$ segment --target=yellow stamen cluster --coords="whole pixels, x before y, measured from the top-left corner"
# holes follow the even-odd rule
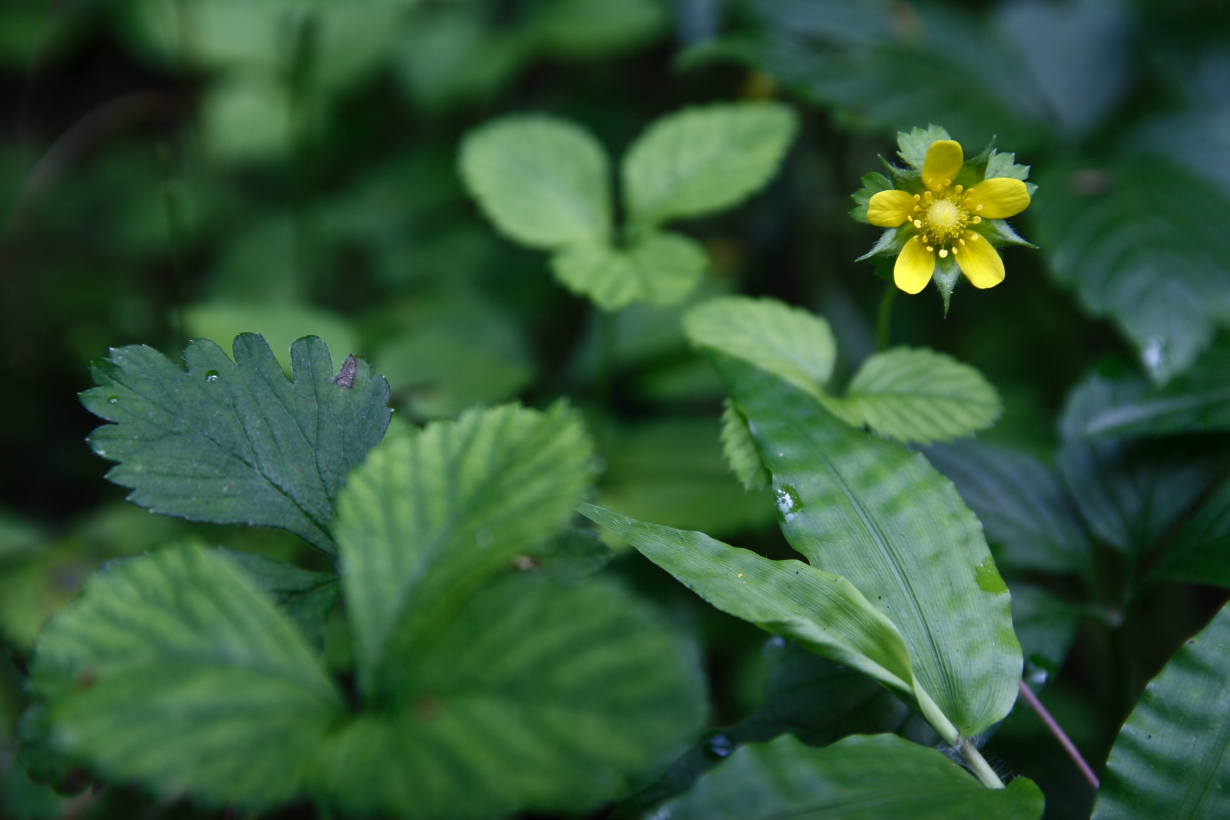
[[[977,239],[977,233],[965,230],[968,224],[978,224],[983,220],[975,212],[983,209],[982,204],[972,205],[971,198],[975,191],[972,187],[966,191],[960,184],[950,189],[951,180],[928,180],[931,190],[913,197],[915,203],[908,218],[919,232],[915,239],[925,243],[929,252],[937,252],[942,259],[951,251],[956,256],[969,239]]]

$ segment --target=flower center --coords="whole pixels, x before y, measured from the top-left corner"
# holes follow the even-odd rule
[[[963,191],[963,186],[958,185],[937,194],[930,191],[914,197],[916,203],[910,219],[918,233],[918,238],[931,250],[939,249],[940,257],[947,257],[950,247],[954,254],[966,243],[962,237],[968,225],[981,223],[981,217],[971,214],[968,205],[968,197],[972,191]]]
[[[925,222],[929,232],[937,236],[948,236],[955,235],[963,221],[961,212],[956,205],[946,199],[935,201],[927,210]]]

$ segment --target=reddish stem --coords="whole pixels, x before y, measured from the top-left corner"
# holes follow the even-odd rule
[[[1023,680],[1019,687],[1021,694],[1029,705],[1037,714],[1049,730],[1053,734],[1089,784],[1096,790],[1101,786],[1098,778],[1059,724],[1054,719]]]

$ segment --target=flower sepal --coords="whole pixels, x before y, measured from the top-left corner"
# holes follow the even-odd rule
[[[946,319],[949,309],[951,296],[961,276],[961,271],[954,256],[950,256],[937,260],[932,279],[943,300],[944,308],[944,316]]]

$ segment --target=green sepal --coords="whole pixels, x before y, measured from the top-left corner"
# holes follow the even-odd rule
[[[877,193],[893,189],[891,180],[882,174],[872,172],[862,177],[861,182],[864,186],[850,196],[858,206],[849,212],[852,218],[861,223],[870,224],[866,217],[869,200]]]
[[[926,129],[914,127],[909,134],[902,132],[898,133],[899,156],[907,163],[921,172],[927,151],[932,143],[941,140],[950,140],[951,138],[946,129],[930,123]]]
[[[950,255],[945,258],[937,258],[933,278],[935,285],[943,300],[944,306],[944,316],[946,319],[950,306],[950,298],[961,275],[959,267],[954,257]]]
[[[877,243],[863,256],[858,257],[855,261],[863,261],[878,255],[895,257],[901,250],[912,234],[903,226],[885,229]]]
[[[970,227],[990,242],[992,246],[997,248],[1009,245],[1023,246],[1036,249],[1038,247],[1019,236],[1006,221],[999,219],[984,220],[980,225]]]

